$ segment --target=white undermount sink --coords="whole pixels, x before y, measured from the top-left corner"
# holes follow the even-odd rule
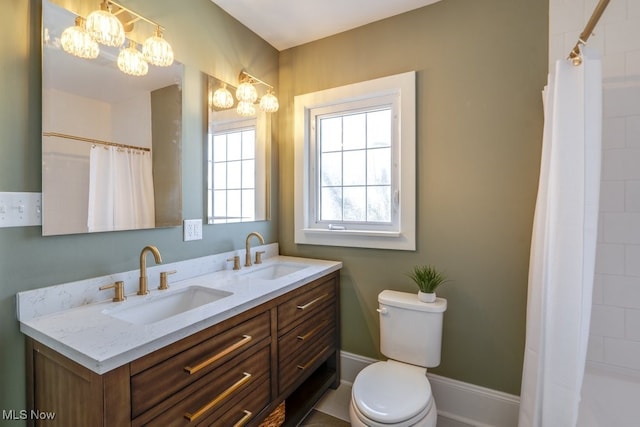
[[[231,295],[231,292],[197,286],[191,286],[184,289],[173,291],[166,291],[171,293],[155,295],[133,305],[127,305],[129,301],[121,303],[119,307],[109,310],[102,311],[103,313],[118,319],[135,324],[149,324],[172,317],[204,305],[221,299]]]
[[[248,278],[266,280],[274,280],[299,271],[308,267],[306,264],[294,263],[280,262],[275,264],[263,266],[257,266],[251,267],[251,270],[243,273],[243,277]]]

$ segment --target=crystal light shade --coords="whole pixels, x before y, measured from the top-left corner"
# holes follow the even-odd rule
[[[248,103],[254,103],[257,99],[257,92],[255,88],[252,83],[246,82],[242,82],[244,83],[240,83],[236,91],[236,98],[240,101],[244,101]]]
[[[88,32],[97,42],[107,46],[120,47],[125,42],[125,34],[123,26],[119,19],[109,11],[109,7],[106,1],[101,2],[101,9],[93,12],[88,15],[85,26]]]
[[[278,111],[279,107],[279,103],[277,97],[273,93],[270,88],[267,93],[261,98],[260,102],[260,106],[261,110],[268,113],[272,113]]]
[[[148,38],[144,43],[142,50],[142,55],[147,62],[153,65],[165,67],[171,65],[174,60],[174,54],[171,46],[162,36],[160,28],[156,27],[155,35]]]
[[[70,54],[81,58],[90,59],[94,59],[98,57],[100,51],[98,45],[83,27],[84,19],[78,16],[75,21],[75,25],[67,28],[63,32],[60,39],[63,50]]]
[[[253,103],[246,101],[239,101],[236,110],[239,115],[242,116],[251,116],[255,115],[255,107]]]
[[[147,74],[148,70],[148,65],[141,53],[136,48],[136,43],[130,40],[129,47],[121,50],[118,56],[117,63],[118,67],[123,73],[134,76],[143,76]]]
[[[224,86],[222,86],[215,91],[212,96],[210,102],[210,108],[211,106],[222,109],[227,109],[232,107],[234,103],[233,97],[229,90]]]

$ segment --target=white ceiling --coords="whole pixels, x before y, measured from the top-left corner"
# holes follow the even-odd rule
[[[282,50],[322,38],[431,4],[441,0],[250,0],[211,0],[216,4],[277,49]]]

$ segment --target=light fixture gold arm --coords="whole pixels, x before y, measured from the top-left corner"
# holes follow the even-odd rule
[[[156,22],[149,19],[122,5],[112,0],[104,0],[108,5],[112,4],[118,7],[120,9],[112,14],[117,15],[123,11],[125,11],[135,16],[136,17],[128,22],[122,24],[129,25],[134,23],[139,20],[143,20],[150,24],[160,28],[161,32],[165,30],[165,28]]]
[[[268,87],[272,89],[274,89],[275,88],[271,85],[246,72],[246,71],[242,70],[239,75],[239,81],[241,82],[245,82],[245,81],[252,84],[261,84]]]

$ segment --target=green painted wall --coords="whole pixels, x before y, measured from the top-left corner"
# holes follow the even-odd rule
[[[404,275],[415,264],[432,263],[445,271],[452,281],[438,291],[450,304],[445,316],[442,363],[433,373],[519,395],[525,331],[526,294],[529,248],[539,166],[542,131],[541,92],[547,77],[548,4],[547,0],[445,0],[436,4],[282,52],[280,58],[280,229],[281,253],[341,260],[345,263],[342,278],[342,329],[343,350],[371,357],[383,357],[378,352],[377,293],[387,288],[413,292],[417,290]],[[418,174],[418,250],[410,252],[296,245],[294,241],[293,195],[294,144],[303,143],[293,139],[293,96],[411,70],[417,70]]]
[[[182,242],[182,228],[175,228],[65,236],[41,237],[41,227],[0,228],[0,410],[25,409],[24,341],[16,320],[15,294],[20,291],[138,268],[139,251],[147,244],[157,245],[166,263],[244,247],[244,238],[250,231],[259,230],[269,242],[277,241],[277,220],[249,224],[204,226],[203,241]],[[209,0],[191,0],[187,3],[170,0],[122,0],[123,4],[166,27],[165,38],[171,42],[178,60],[185,65],[183,116],[183,211],[186,218],[200,218],[204,216],[205,202],[203,145],[206,128],[206,105],[204,72],[233,83],[242,68],[269,82],[277,83],[278,77],[278,51],[222,11]],[[37,192],[41,190],[41,143],[40,0],[3,0],[0,18],[0,162],[0,191],[21,192]],[[98,2],[93,0],[61,0],[56,2],[82,13],[82,9],[97,7]],[[277,174],[272,197],[277,201]],[[277,218],[277,204],[273,203],[272,218]]]

